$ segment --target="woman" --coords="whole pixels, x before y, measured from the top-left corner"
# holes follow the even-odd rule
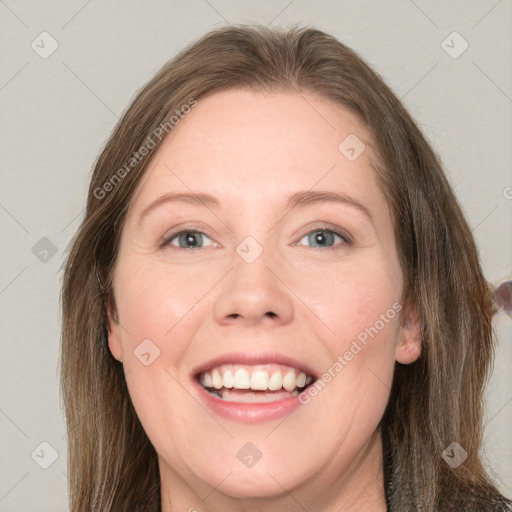
[[[354,52],[330,36],[311,28],[283,30],[243,26],[217,29],[180,53],[140,91],[99,156],[91,181],[85,218],[70,248],[63,283],[62,387],[69,430],[69,475],[71,511],[279,510],[436,511],[506,510],[507,502],[487,475],[479,455],[482,433],[482,394],[493,356],[492,316],[496,311],[491,288],[483,277],[472,235],[434,153],[396,96]]]

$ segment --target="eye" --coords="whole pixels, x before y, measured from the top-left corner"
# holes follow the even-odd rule
[[[201,231],[194,229],[188,229],[169,234],[161,241],[161,246],[171,246],[178,249],[197,249],[210,246],[218,247],[219,245]],[[304,245],[301,243],[304,239],[315,248],[320,248],[335,249],[346,244],[351,245],[351,240],[345,233],[323,227],[311,231],[299,240],[299,242],[293,245]],[[341,242],[335,245],[336,238]]]
[[[169,235],[162,241],[162,245],[171,245],[181,249],[195,249],[207,246],[211,246],[213,244],[205,244],[203,239],[207,239],[211,242],[213,241],[203,233],[199,231],[195,230],[184,230]]]
[[[320,228],[322,229],[316,229],[310,232],[303,237],[300,241],[304,240],[306,239],[308,243],[310,243],[316,248],[331,248],[336,249],[338,245],[351,244],[351,242],[347,235],[343,233],[329,229]],[[333,246],[332,244],[336,241],[336,237],[343,242]]]

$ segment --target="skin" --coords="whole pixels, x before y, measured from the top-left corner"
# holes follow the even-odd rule
[[[143,427],[159,455],[163,511],[239,511],[385,511],[381,434],[377,428],[388,401],[395,361],[408,365],[420,357],[420,326],[414,310],[405,308],[387,323],[307,405],[300,406],[284,419],[245,424],[212,415],[199,402],[191,381],[192,369],[217,356],[236,351],[247,353],[276,352],[306,363],[320,376],[338,360],[362,331],[371,326],[403,296],[403,281],[390,212],[371,164],[376,159],[370,134],[362,122],[344,107],[312,94],[268,93],[228,89],[201,97],[196,107],[174,128],[152,161],[135,194],[123,228],[114,277],[114,296],[120,322],[109,321],[109,345],[113,356],[123,362],[130,395]],[[296,191],[325,190],[347,194],[368,208],[374,222],[353,206],[331,202],[286,208],[285,199]],[[165,192],[206,192],[218,198],[220,207],[167,202],[140,218],[147,206]],[[337,147],[350,134],[355,134],[367,147],[355,161],[349,161]],[[235,249],[249,235],[264,249],[260,256],[249,265]],[[143,339],[150,339],[160,350],[159,356],[147,367],[133,353]],[[236,456],[246,442],[254,443],[263,455],[256,465],[247,469]],[[167,247],[158,244],[174,230],[200,230],[193,251],[176,236]],[[315,244],[315,230],[339,229],[350,235],[351,244],[336,236]]]

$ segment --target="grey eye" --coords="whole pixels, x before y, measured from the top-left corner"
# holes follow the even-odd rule
[[[169,244],[175,246],[185,249],[190,249],[199,248],[205,246],[204,239],[211,240],[211,239],[202,233],[198,231],[181,231],[181,232],[174,234],[168,241]],[[174,240],[177,240],[177,243],[174,243]],[[205,245],[211,245],[210,243]]]
[[[346,239],[340,234],[336,233],[331,230],[317,229],[312,231],[306,235],[301,239],[301,242],[306,239],[308,243],[317,248],[332,247],[335,241],[335,237],[338,237],[342,242],[346,242]]]

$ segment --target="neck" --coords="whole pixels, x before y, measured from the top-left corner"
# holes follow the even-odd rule
[[[376,431],[342,474],[335,479],[328,476],[335,470],[332,462],[306,482],[290,491],[283,488],[283,493],[267,498],[233,498],[221,492],[221,484],[215,489],[204,485],[194,485],[187,481],[159,456],[159,463],[161,480],[162,512],[201,512],[205,511],[212,512],[238,511],[251,512],[294,512],[298,510],[306,510],[310,512],[387,512],[387,507],[385,498],[381,431]]]

